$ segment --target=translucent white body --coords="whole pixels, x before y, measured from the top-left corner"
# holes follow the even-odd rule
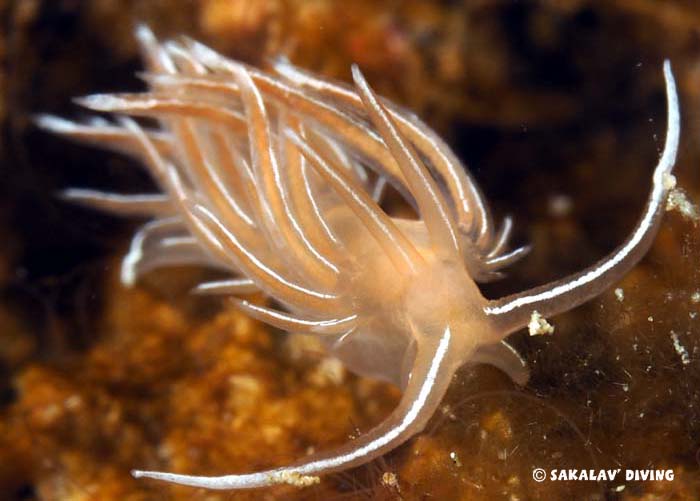
[[[645,254],[657,230],[668,190],[664,181],[675,161],[680,125],[675,86],[668,62],[664,66],[668,101],[668,129],[665,148],[653,175],[651,192],[641,220],[629,239],[607,258],[574,276],[496,301],[485,300],[476,283],[500,277],[498,270],[526,254],[526,247],[507,251],[511,220],[507,219],[496,233],[479,189],[448,147],[416,117],[374,94],[357,68],[353,68],[355,89],[316,78],[280,60],[271,75],[230,60],[189,39],[159,43],[145,26],[136,31],[147,63],[149,92],[138,95],[93,95],[78,101],[95,110],[158,118],[159,130],[146,130],[124,115],[114,124],[98,118],[82,124],[42,115],[38,123],[49,130],[138,156],[162,189],[162,193],[133,195],[112,194],[80,189],[66,190],[66,198],[115,212],[152,218],[135,236],[122,268],[123,283],[132,285],[143,272],[172,264],[200,264],[231,272],[231,279],[199,285],[199,293],[230,295],[237,307],[277,328],[319,335],[332,353],[358,374],[394,382],[405,391],[399,405],[383,423],[340,449],[308,458],[297,464],[262,472],[206,477],[137,470],[134,475],[213,489],[252,488],[285,482],[292,476],[321,474],[361,465],[394,448],[421,430],[440,402],[456,369],[466,363],[489,363],[498,366],[522,385],[528,380],[525,364],[503,339],[527,324],[534,310],[548,317],[587,301],[613,284]],[[392,218],[378,205],[387,182],[397,189],[420,215],[414,220]],[[263,291],[280,309],[252,304],[235,296],[254,291]]]

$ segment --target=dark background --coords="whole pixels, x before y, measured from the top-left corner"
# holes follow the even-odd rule
[[[266,58],[283,53],[300,65],[334,78],[349,79],[349,64],[357,62],[376,90],[414,110],[445,137],[479,182],[497,217],[515,215],[515,243],[533,243],[532,254],[512,268],[508,280],[483,287],[487,296],[496,297],[557,278],[595,262],[622,241],[641,210],[650,185],[649,176],[664,143],[665,107],[661,67],[664,57],[672,60],[682,99],[683,130],[677,176],[692,200],[698,200],[698,118],[700,87],[700,5],[692,1],[629,0],[610,2],[587,0],[545,1],[344,2],[331,0],[207,1],[0,1],[0,311],[0,436],[24,418],[18,382],[37,366],[79,376],[86,358],[102,341],[114,270],[136,224],[70,205],[55,196],[60,189],[73,186],[137,192],[149,188],[150,180],[131,160],[51,136],[33,127],[32,116],[45,112],[76,118],[83,113],[70,99],[88,93],[142,89],[135,73],[141,68],[130,32],[136,21],[148,22],[159,36],[191,35],[233,57],[264,66]],[[581,308],[558,323],[558,339],[536,340],[517,335],[514,341],[533,365],[533,379],[527,391],[577,415],[577,404],[593,399],[602,461],[649,463],[638,454],[664,443],[655,462],[686,469],[688,477],[676,481],[678,499],[691,499],[699,480],[694,455],[700,436],[692,405],[697,403],[694,366],[680,365],[667,336],[674,324],[691,348],[700,330],[686,320],[693,307],[688,297],[696,287],[697,228],[673,214],[661,240],[630,283],[628,323],[620,329],[643,329],[648,315],[666,322],[664,329],[644,334],[649,355],[626,368],[651,366],[641,384],[649,388],[674,387],[675,394],[652,423],[606,428],[605,414],[655,405],[643,392],[617,399],[608,391],[617,380],[609,374],[624,369],[617,357],[632,345],[631,336],[609,339],[610,326],[619,315],[611,299]],[[22,432],[13,430],[7,451],[22,451],[13,467],[0,460],[0,487],[12,498],[63,499],[66,495],[47,478],[34,447],[22,446]],[[606,485],[595,491],[605,498],[636,499],[657,487],[641,485],[619,493]],[[556,206],[563,196],[571,208],[558,213]],[[596,317],[604,304],[610,314]]]

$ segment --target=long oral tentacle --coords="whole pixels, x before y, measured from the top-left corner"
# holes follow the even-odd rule
[[[675,81],[672,72],[669,60],[664,62],[664,73],[668,106],[666,139],[664,149],[652,176],[652,188],[642,215],[634,230],[624,243],[606,257],[591,267],[564,279],[491,302],[484,308],[484,312],[493,319],[501,331],[507,334],[527,325],[534,309],[544,316],[552,316],[586,302],[611,286],[630,270],[646,253],[651,245],[661,223],[665,205],[670,188],[666,178],[672,172],[676,159],[680,133],[680,113]]]
[[[400,445],[422,430],[439,405],[449,385],[456,366],[452,357],[453,346],[452,332],[448,326],[438,338],[418,348],[413,369],[399,405],[384,422],[336,451],[310,458],[296,465],[252,473],[214,477],[183,475],[163,472],[135,470],[131,473],[138,478],[149,478],[184,485],[220,490],[257,488],[288,482],[290,478],[302,478],[355,467],[367,463]]]

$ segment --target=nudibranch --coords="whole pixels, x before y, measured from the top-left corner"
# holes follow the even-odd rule
[[[121,280],[129,286],[147,271],[170,265],[195,264],[223,270],[229,278],[202,283],[196,292],[229,296],[236,308],[279,329],[316,335],[333,355],[355,373],[397,384],[403,392],[399,405],[381,424],[336,450],[311,456],[295,464],[264,471],[210,477],[137,470],[132,475],[210,489],[240,489],[260,487],[356,467],[392,450],[422,430],[438,406],[456,370],[464,364],[489,363],[503,370],[517,383],[527,383],[527,365],[505,341],[508,335],[528,325],[533,314],[550,317],[592,299],[620,279],[647,252],[660,225],[678,147],[680,128],[678,97],[669,61],[663,63],[668,107],[665,145],[652,177],[652,187],[642,216],[628,239],[607,257],[573,276],[497,300],[486,300],[476,284],[501,277],[501,269],[522,257],[528,248],[507,249],[512,223],[507,217],[496,231],[480,189],[449,147],[416,116],[374,93],[356,65],[352,67],[353,87],[316,77],[281,59],[273,62],[270,73],[228,59],[196,41],[185,38],[161,42],[143,25],[136,30],[147,69],[142,76],[150,90],[139,94],[90,95],[76,101],[91,110],[118,114],[113,122],[97,117],[78,123],[47,115],[38,117],[39,125],[51,131],[138,157],[163,192],[144,194],[116,194],[84,189],[68,189],[65,198],[108,211],[150,219],[136,232],[122,266]],[[382,193],[389,184],[416,210],[417,218],[393,217],[380,207]],[[276,307],[260,305],[239,298],[250,292],[262,292]],[[130,116],[155,118],[160,127],[144,127]]]

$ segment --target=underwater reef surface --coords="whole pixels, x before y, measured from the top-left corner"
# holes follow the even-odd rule
[[[492,367],[465,368],[453,382],[445,402],[424,433],[376,463],[322,479],[319,485],[304,489],[288,486],[249,492],[208,492],[130,478],[129,469],[144,466],[202,474],[243,472],[288,463],[308,453],[343,443],[381,421],[400,397],[396,388],[353,376],[308,339],[271,330],[229,308],[224,300],[194,297],[187,292],[206,272],[184,268],[154,272],[131,290],[117,282],[119,259],[136,224],[68,205],[54,195],[65,186],[87,186],[134,192],[151,184],[130,160],[45,135],[31,125],[32,114],[43,112],[80,116],[70,99],[82,94],[140,88],[132,27],[137,20],[149,23],[160,36],[182,33],[198,38],[231,56],[259,65],[282,53],[301,66],[332,77],[348,80],[350,63],[357,62],[374,88],[416,112],[442,133],[478,179],[497,216],[516,215],[515,243],[531,242],[534,251],[503,280],[483,287],[491,298],[549,281],[595,262],[621,242],[640,214],[665,129],[661,60],[671,58],[681,91],[683,128],[676,174],[690,201],[700,202],[700,6],[692,1],[625,0],[618,2],[583,0],[520,2],[485,0],[464,2],[297,0],[97,1],[0,0],[0,234],[0,491],[3,499],[88,500],[213,499],[618,499],[622,500],[699,499],[700,469],[700,229],[692,217],[669,211],[652,251],[616,288],[574,311],[548,320],[556,327],[551,337],[516,333],[511,340],[531,365],[531,381],[521,389]],[[591,482],[533,481],[532,469],[673,469],[675,480]]]

